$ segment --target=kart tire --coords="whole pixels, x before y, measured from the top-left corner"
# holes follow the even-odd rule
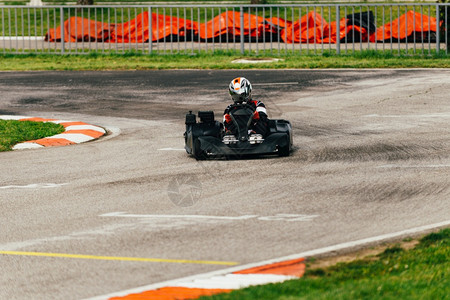
[[[284,157],[289,156],[290,152],[290,148],[289,145],[290,147],[289,140],[287,144],[286,142],[286,146],[278,146],[278,154],[280,157]]]
[[[206,152],[202,150],[200,146],[200,143],[197,139],[195,142],[194,149],[194,156],[196,159],[197,160],[204,160],[208,157],[207,156]]]

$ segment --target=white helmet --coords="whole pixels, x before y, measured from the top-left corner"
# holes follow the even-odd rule
[[[234,79],[230,82],[229,88],[229,92],[233,100],[236,104],[249,101],[251,99],[251,95],[252,87],[250,81],[243,77],[238,77]]]

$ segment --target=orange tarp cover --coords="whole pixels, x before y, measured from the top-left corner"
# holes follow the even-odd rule
[[[152,13],[152,41],[156,41],[171,36],[185,37],[188,31],[192,30],[196,33],[197,23],[180,18]],[[125,43],[132,42],[130,43],[140,42],[140,43],[149,41],[149,31],[150,29],[148,17],[148,13],[141,13],[134,19],[125,23],[119,24],[115,26],[116,29],[114,33],[111,37],[111,42]]]
[[[377,29],[376,34],[377,35],[371,36],[371,41],[381,41],[390,39],[403,40],[409,37],[413,37],[415,32],[416,32],[418,39],[420,34],[424,33],[424,35],[427,35],[429,30],[431,32],[436,32],[437,26],[436,22],[436,18],[430,17],[417,12],[409,11],[392,22],[385,25]]]
[[[118,24],[112,24],[97,22],[85,18],[77,17],[72,17],[64,22],[64,38],[65,42],[87,41],[124,42],[148,42],[149,38],[149,26],[148,13],[141,13],[133,19],[127,22]],[[186,30],[196,29],[197,23],[175,17],[160,15],[152,13],[152,40],[155,41],[173,35],[184,36]],[[55,42],[59,42],[62,38],[60,26],[55,29],[51,28],[46,35],[46,41]]]
[[[240,12],[226,12],[228,13],[223,13],[216,17],[212,20],[206,23],[203,23],[198,26],[199,31],[198,34],[201,39],[209,39],[217,37],[223,35],[227,34],[231,34],[235,36],[240,36],[242,30],[245,36],[250,35],[258,30],[258,25],[263,23],[264,19],[260,17],[254,15],[244,14],[244,28],[241,28],[240,23]]]
[[[354,31],[358,37],[362,37],[362,41],[380,41],[392,38],[402,40],[416,33],[436,31],[436,19],[417,13],[409,11],[391,23],[381,26],[369,36],[366,28],[349,24],[347,18],[341,19],[338,24],[335,22],[327,23],[321,15],[314,12],[310,12],[299,20],[293,22],[279,18],[272,18],[268,19],[247,13],[243,13],[244,28],[241,28],[241,13],[232,11],[222,13],[206,23],[200,23],[180,18],[152,13],[150,24],[147,11],[138,15],[133,19],[125,23],[115,24],[102,23],[79,17],[72,17],[64,22],[64,38],[65,42],[88,41],[99,41],[119,43],[137,43],[148,42],[150,37],[150,27],[152,34],[152,41],[167,39],[175,41],[186,40],[209,40],[223,36],[227,36],[233,39],[240,39],[241,32],[247,40],[262,40],[270,35],[283,42],[290,43],[336,43],[338,38],[343,40],[350,32]],[[46,41],[57,42],[62,40],[61,27],[50,29],[46,35]]]
[[[106,23],[96,22],[88,19],[76,17],[72,17],[64,22],[64,36],[66,42],[87,41],[105,41],[109,40],[110,34],[114,32],[114,25],[110,25],[110,26]],[[61,25],[55,29],[51,28],[46,35],[46,40],[53,42],[57,42],[61,41]]]

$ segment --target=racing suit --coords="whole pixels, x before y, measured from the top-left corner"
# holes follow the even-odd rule
[[[267,131],[268,122],[268,118],[266,110],[264,103],[260,101],[251,100],[246,103],[254,108],[253,119],[249,129],[253,131],[253,133],[262,134],[264,137]],[[234,133],[236,128],[233,123],[230,114],[230,110],[237,107],[233,105],[235,104],[231,104],[225,109],[224,114],[223,121],[225,128],[225,133]]]

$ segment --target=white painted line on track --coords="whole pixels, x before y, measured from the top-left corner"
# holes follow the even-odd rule
[[[216,216],[194,215],[144,215],[132,214],[128,214],[121,212],[114,212],[112,213],[108,213],[100,215],[102,217],[117,217],[140,218],[155,218],[168,219],[172,218],[197,219],[204,219],[227,220],[244,220],[254,218],[258,216],[256,215],[245,215],[236,217],[222,216]]]
[[[421,233],[431,230],[437,229],[450,226],[450,220],[449,220],[438,223],[416,227],[400,231],[358,240],[312,250],[307,251],[287,256],[272,259],[260,262],[247,264],[210,272],[162,282],[139,287],[132,289],[126,290],[86,299],[87,300],[98,300],[124,296],[131,294],[142,293],[146,291],[153,290],[168,286],[174,286],[185,283],[189,281],[194,281],[223,275],[243,270],[284,261],[315,256],[341,250],[350,249],[354,247],[362,246],[374,243],[386,241],[391,239],[398,238]]]
[[[68,183],[63,183],[59,184],[53,183],[35,183],[37,184],[20,185],[16,185],[0,186],[0,189],[32,189],[51,188],[55,188],[60,187],[66,185],[68,185]]]
[[[227,220],[244,220],[255,219],[263,221],[285,221],[289,222],[298,221],[311,221],[315,218],[320,216],[318,215],[313,215],[291,214],[278,214],[271,216],[248,215],[236,216],[219,216],[197,215],[156,215],[134,214],[128,214],[125,212],[112,212],[99,215],[101,217],[121,217],[130,218],[153,219],[195,219]]]
[[[238,289],[247,287],[253,285],[267,284],[269,282],[271,283],[282,282],[286,280],[297,278],[299,278],[295,276],[277,275],[269,274],[225,274],[227,275],[214,276],[210,278],[206,279],[199,279],[191,281],[185,282],[180,282],[174,286],[184,287],[189,288],[193,288],[208,289],[212,286],[217,289]]]

